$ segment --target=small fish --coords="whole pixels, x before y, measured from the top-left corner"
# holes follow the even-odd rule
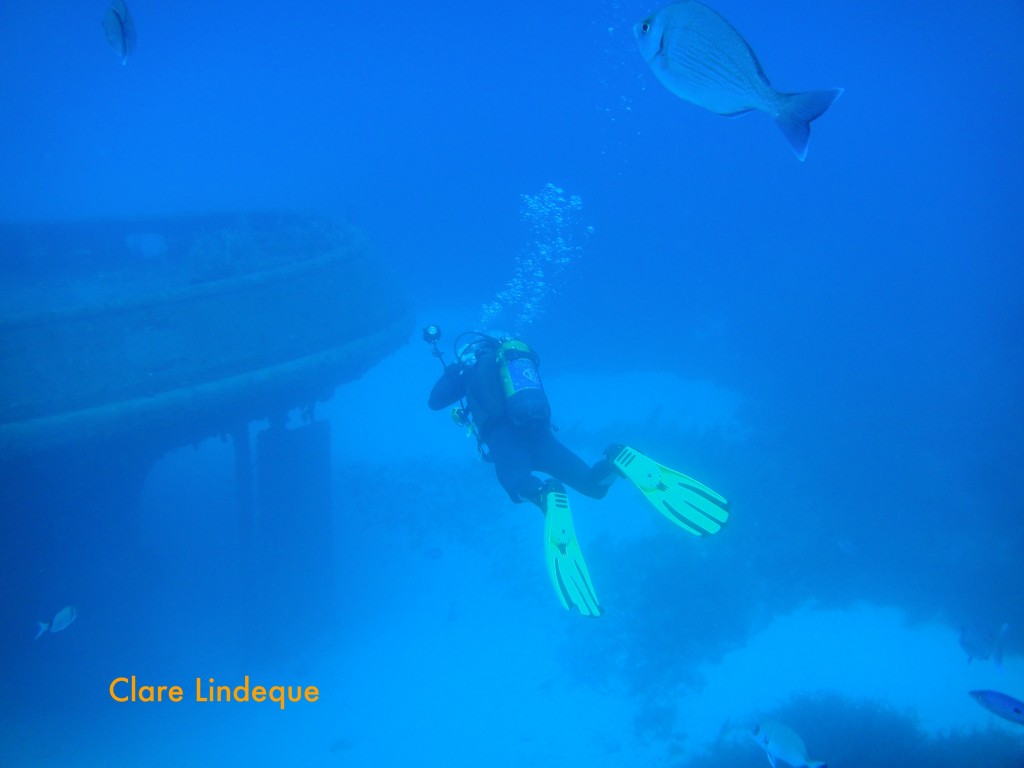
[[[38,622],[36,639],[46,632],[56,633],[65,629],[77,619],[77,610],[72,606],[67,606],[57,613],[54,617],[51,622]]]
[[[122,0],[112,0],[111,4],[103,18],[103,24],[107,40],[121,58],[122,65],[126,64],[129,56],[135,49],[136,37],[134,23],[126,5]]]
[[[809,760],[806,747],[800,736],[786,726],[772,721],[764,721],[753,726],[751,735],[757,745],[765,751],[772,768],[776,768],[779,761],[793,768],[827,768],[826,764],[822,762]]]
[[[968,693],[982,706],[994,714],[1008,721],[1024,725],[1024,702],[999,692],[990,690],[973,690]]]
[[[721,115],[736,116],[755,109],[766,112],[775,119],[800,160],[805,159],[811,122],[822,115],[842,93],[843,89],[827,89],[796,93],[782,93],[772,87],[755,54],[743,37],[717,12],[695,0],[685,0],[664,7],[635,25],[633,31],[644,60],[649,64],[658,80],[672,93],[685,100]]]
[[[1009,623],[1003,623],[997,631],[993,632],[991,626],[980,622],[976,622],[962,627],[959,637],[959,644],[968,657],[968,664],[974,659],[982,661],[992,658],[993,662],[997,667],[1001,666],[1004,642],[1009,629]]]

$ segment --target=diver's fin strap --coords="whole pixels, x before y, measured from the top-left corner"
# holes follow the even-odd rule
[[[549,576],[562,604],[567,610],[574,606],[583,616],[601,616],[601,608],[575,534],[567,494],[562,490],[548,490],[545,495],[545,552]]]
[[[611,460],[618,471],[631,481],[664,516],[692,534],[700,536],[717,533],[729,518],[729,503],[725,498],[701,483],[681,473],[663,466],[628,446],[621,446]]]

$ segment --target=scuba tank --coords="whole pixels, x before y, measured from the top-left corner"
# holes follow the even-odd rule
[[[550,422],[550,406],[538,372],[539,358],[526,343],[517,339],[503,338],[498,346],[496,357],[506,399],[507,410],[510,421],[515,425],[521,427],[547,427]]]

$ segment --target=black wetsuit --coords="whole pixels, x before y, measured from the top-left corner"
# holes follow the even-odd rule
[[[535,471],[544,473],[584,495],[594,498],[604,498],[614,476],[614,470],[608,459],[601,459],[591,467],[555,437],[549,419],[526,427],[512,424],[507,414],[506,399],[497,362],[493,355],[483,352],[473,365],[456,363],[449,365],[430,393],[427,405],[434,410],[440,410],[465,398],[480,440],[486,446],[488,459],[493,462],[499,482],[514,502],[531,501],[544,510],[544,482],[531,473]]]

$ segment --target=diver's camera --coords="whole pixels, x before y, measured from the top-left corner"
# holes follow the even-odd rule
[[[441,337],[441,329],[436,325],[427,325],[422,332],[422,337],[425,342],[433,344],[438,342]]]

